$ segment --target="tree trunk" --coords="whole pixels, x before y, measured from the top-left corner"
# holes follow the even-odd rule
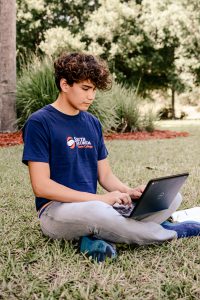
[[[175,90],[172,86],[171,92],[172,90],[172,119],[173,119],[177,118],[175,116]]]
[[[0,0],[0,132],[11,132],[16,130],[16,111],[15,107],[16,99],[16,1],[12,0]]]

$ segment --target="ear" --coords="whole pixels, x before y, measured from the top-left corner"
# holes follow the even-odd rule
[[[61,77],[60,84],[61,90],[66,93],[68,92],[69,86],[67,83],[66,79],[62,78]]]

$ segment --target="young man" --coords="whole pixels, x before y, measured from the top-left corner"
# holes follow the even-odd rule
[[[91,55],[78,53],[61,55],[54,63],[55,73],[55,79],[59,92],[58,98],[52,104],[47,105],[30,116],[23,129],[24,149],[23,162],[28,165],[32,187],[36,198],[36,208],[39,213],[40,225],[44,234],[52,238],[58,239],[63,238],[67,240],[80,239],[80,252],[86,252],[98,261],[103,261],[107,257],[116,257],[115,247],[109,242],[145,244],[158,243],[176,238],[182,234],[177,226],[173,227],[167,223],[161,225],[179,206],[181,202],[181,196],[177,195],[172,204],[167,211],[156,213],[140,221],[124,218],[112,207],[116,203],[130,205],[132,200],[140,197],[145,187],[131,188],[122,183],[112,172],[107,157],[108,153],[103,138],[101,125],[97,119],[87,111],[95,97],[96,89],[105,90],[111,87],[111,81],[109,71],[104,61],[98,59]],[[97,180],[107,192],[103,194],[96,194]],[[185,236],[191,235],[188,231]]]

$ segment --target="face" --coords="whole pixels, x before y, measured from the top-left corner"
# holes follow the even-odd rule
[[[87,80],[79,82],[80,83],[75,83],[71,86],[68,85],[64,79],[63,78],[63,83],[61,83],[61,87],[63,92],[63,95],[67,105],[71,110],[71,112],[84,111],[88,110],[89,107],[92,103],[95,98],[96,91],[96,87],[94,85],[91,81]]]

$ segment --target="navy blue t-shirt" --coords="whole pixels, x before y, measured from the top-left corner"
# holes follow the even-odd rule
[[[50,169],[50,178],[56,182],[78,191],[87,192],[95,194],[97,189],[97,179],[98,175],[97,165],[98,161],[106,158],[108,153],[104,143],[101,125],[97,118],[87,112],[79,112],[79,114],[74,116],[67,115],[59,111],[51,105],[47,105],[31,115],[28,119],[23,128],[23,132],[24,148],[22,162],[27,165],[28,161],[45,162],[49,163]],[[36,197],[36,209],[38,210],[45,204],[51,200]]]

